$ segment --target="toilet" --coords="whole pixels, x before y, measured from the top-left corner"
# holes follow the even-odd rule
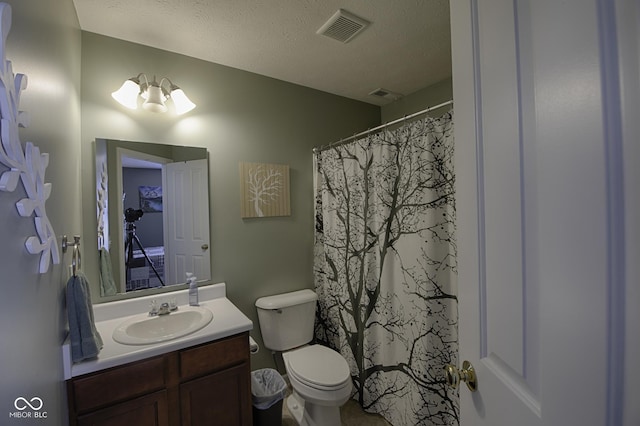
[[[261,333],[265,347],[273,351],[281,352],[287,374],[294,392],[286,399],[287,407],[300,426],[333,426],[341,424],[339,408],[351,398],[352,386],[349,366],[346,361],[338,352],[321,345],[309,345],[313,338],[317,295],[312,291],[307,289],[288,293],[259,298],[255,303],[257,310]]]

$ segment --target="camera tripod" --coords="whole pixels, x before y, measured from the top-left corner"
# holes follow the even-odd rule
[[[130,274],[131,264],[134,258],[133,255],[133,243],[135,242],[143,254],[145,258],[148,262],[156,276],[159,280],[161,285],[165,286],[164,282],[162,278],[156,269],[154,264],[149,257],[146,252],[135,232],[136,227],[133,223],[127,221],[126,226],[127,238],[125,243],[126,263],[125,261],[126,269],[126,279],[129,280]]]

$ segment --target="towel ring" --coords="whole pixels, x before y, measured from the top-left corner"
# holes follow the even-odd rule
[[[80,241],[79,243],[80,237],[78,236],[74,236],[74,245],[72,257],[72,263],[73,277],[77,276],[77,271],[81,269],[81,256],[79,247],[80,245]]]
[[[80,245],[80,236],[75,234],[74,239],[73,246],[72,259],[71,263],[73,276],[75,277],[77,276],[77,272],[81,267],[81,256],[79,247]],[[66,234],[62,240],[62,250],[65,254],[70,244],[68,241]]]

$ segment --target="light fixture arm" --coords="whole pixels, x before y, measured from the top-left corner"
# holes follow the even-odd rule
[[[158,85],[161,89],[164,95],[168,98],[169,98],[172,90],[173,90],[171,81],[166,77],[162,77],[162,78],[158,84]],[[169,83],[169,89],[167,90],[164,85],[165,81]],[[154,77],[154,83],[155,81],[155,75]]]
[[[169,92],[175,90],[180,88],[172,82],[169,78],[165,77],[163,77],[163,80],[166,80],[169,84],[170,89]]]
[[[144,93],[147,89],[149,86],[149,84],[147,76],[143,73],[139,73],[136,77],[131,79],[132,80],[138,84],[140,88],[140,94]],[[141,82],[141,77],[143,77],[145,82]]]

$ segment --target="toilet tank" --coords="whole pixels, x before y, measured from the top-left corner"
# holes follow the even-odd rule
[[[315,311],[317,296],[312,290],[307,289],[298,291],[259,298],[255,303],[257,310],[261,333],[265,347],[275,351],[285,351],[309,343],[313,339],[314,329]]]

